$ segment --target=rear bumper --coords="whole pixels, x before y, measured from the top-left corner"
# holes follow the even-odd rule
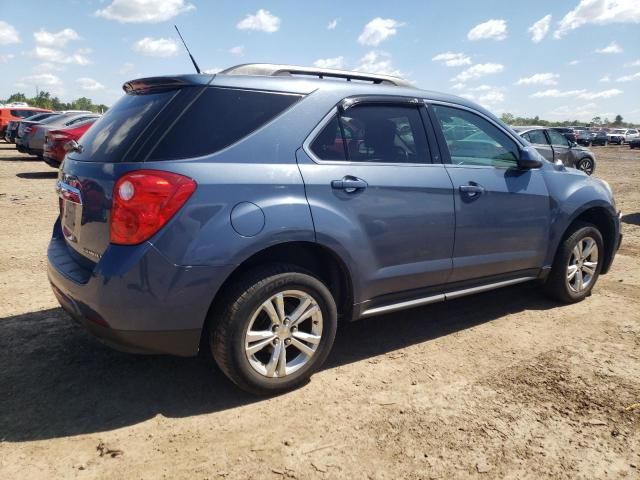
[[[96,265],[90,269],[83,267],[73,258],[60,231],[59,221],[56,223],[48,251],[48,276],[54,293],[62,307],[77,321],[104,343],[119,350],[134,353],[170,354],[181,356],[192,356],[198,352],[201,332],[211,303],[220,286],[231,270],[232,266],[208,267],[182,267],[171,264],[149,243],[129,247],[110,246]]]
[[[44,156],[43,154],[43,161],[48,165],[54,168],[59,168],[61,163],[61,162],[54,158],[50,157],[45,154]]]

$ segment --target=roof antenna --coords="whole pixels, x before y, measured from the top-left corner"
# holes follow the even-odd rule
[[[195,68],[197,73],[200,75],[201,71],[197,63],[191,53],[178,28],[175,24],[174,27],[176,30],[188,54]]]

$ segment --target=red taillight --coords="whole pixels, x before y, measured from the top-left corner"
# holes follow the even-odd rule
[[[31,133],[31,132],[33,128],[34,127],[25,127],[24,132],[25,133]]]
[[[111,217],[110,237],[112,244],[131,245],[138,244],[148,239],[163,227],[190,197],[197,187],[196,182],[190,178],[174,173],[156,170],[139,170],[126,174],[119,178],[114,187]]]

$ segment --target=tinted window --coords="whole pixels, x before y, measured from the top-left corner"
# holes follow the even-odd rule
[[[69,154],[69,158],[85,161],[108,162],[116,162],[124,160],[122,157],[128,150],[146,126],[151,123],[160,110],[176,95],[176,91],[162,91],[164,92],[141,95],[124,95],[110,108],[82,138],[82,153],[74,152]]]
[[[311,149],[322,160],[345,160],[357,162],[394,163],[430,163],[431,159],[424,128],[418,107],[366,105],[351,108],[338,117],[334,117],[312,143]]]
[[[33,116],[38,111],[30,110],[11,110],[11,115],[21,118],[26,118],[30,116]]]
[[[528,133],[530,142],[536,144],[548,144],[548,143],[543,130],[533,130],[529,132]]]
[[[275,117],[302,97],[298,95],[210,87],[196,100],[167,133],[149,156],[149,160],[177,159],[201,156],[216,152],[236,142],[256,130]]]
[[[552,146],[553,145],[558,146],[562,146],[567,147],[569,144],[567,139],[560,133],[554,130],[548,130],[548,134],[550,138]]]
[[[501,130],[491,123],[478,115],[465,110],[442,106],[434,106],[434,110],[443,132],[449,151],[452,163],[463,165],[476,165],[502,167],[511,167],[516,166],[519,152],[517,144]]]

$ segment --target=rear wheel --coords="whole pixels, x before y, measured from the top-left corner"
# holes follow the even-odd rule
[[[592,175],[594,173],[595,169],[595,165],[594,161],[590,158],[588,157],[584,157],[576,164],[576,168],[584,172],[588,175]]]
[[[570,303],[581,301],[590,294],[597,280],[602,267],[603,243],[602,235],[595,225],[583,222],[576,222],[560,245],[550,273],[545,284],[545,290],[551,296],[563,302]]]
[[[328,288],[316,277],[294,266],[276,265],[261,268],[241,278],[237,283],[237,287],[228,293],[222,301],[220,309],[212,315],[209,342],[212,354],[222,371],[241,388],[251,393],[261,395],[277,394],[300,386],[324,363],[332,347],[337,327],[337,315],[335,302]]]

